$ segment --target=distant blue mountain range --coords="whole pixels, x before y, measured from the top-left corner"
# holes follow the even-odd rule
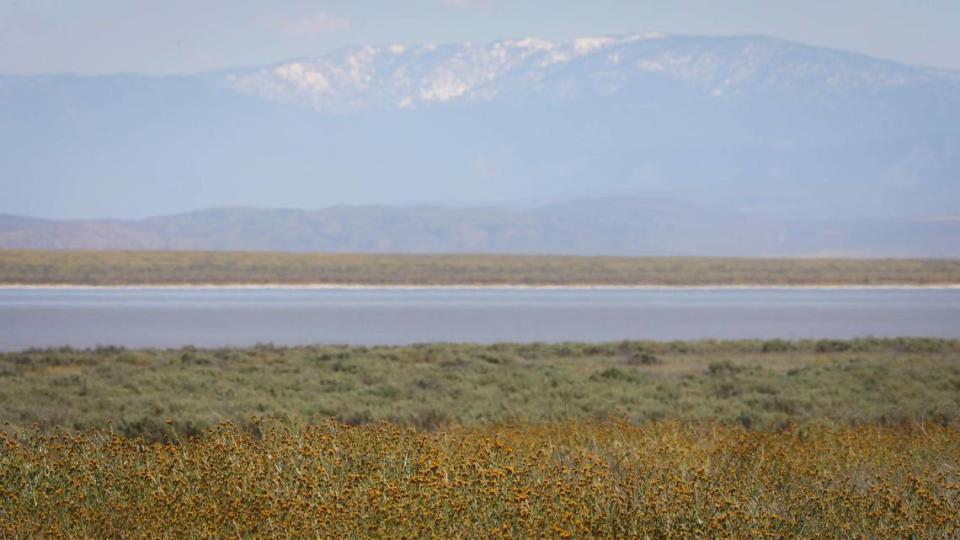
[[[354,47],[323,56],[257,67],[169,77],[126,75],[90,77],[68,76],[0,76],[0,213],[58,218],[94,217],[137,218],[222,206],[316,208],[345,205],[409,206],[451,201],[461,206],[500,206],[522,214],[552,203],[585,198],[670,199],[755,220],[897,222],[949,223],[960,214],[960,72],[904,65],[855,54],[758,36],[705,37],[648,35],[585,38],[561,44],[537,39],[505,40],[484,44]],[[694,229],[699,214],[688,215]]]
[[[668,200],[619,197],[581,199],[524,210],[489,207],[457,208],[431,207],[333,207],[317,210],[237,208],[220,208],[139,220],[45,220],[0,214],[0,248],[49,249],[219,250],[250,251],[569,254],[594,255],[817,256],[870,257],[960,257],[960,220],[949,218],[911,219],[844,219],[798,220],[770,218]]]

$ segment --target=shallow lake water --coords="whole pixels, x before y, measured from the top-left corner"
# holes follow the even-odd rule
[[[467,289],[445,288],[415,289],[352,289],[160,288],[154,289],[78,288],[74,289],[0,289],[0,350],[17,350],[29,347],[119,345],[131,347],[244,346],[265,342],[287,345],[317,343],[368,344],[402,344],[419,342],[603,341],[627,339],[844,338],[863,336],[921,336],[960,337],[960,289]]]

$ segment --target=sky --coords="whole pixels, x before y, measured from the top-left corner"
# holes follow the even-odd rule
[[[249,66],[306,56],[315,56],[349,45],[401,43],[405,44],[465,41],[484,42],[502,38],[537,37],[560,40],[586,36],[654,32],[713,35],[762,34],[820,46],[851,50],[907,63],[960,69],[960,0],[674,0],[670,1],[626,0],[312,0],[84,0],[0,0],[0,74],[78,73],[87,75],[121,73],[161,74],[190,73],[228,67]]]

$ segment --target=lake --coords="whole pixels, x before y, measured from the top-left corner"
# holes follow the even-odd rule
[[[861,336],[915,336],[960,337],[960,289],[591,289],[439,288],[417,289],[376,288],[354,289],[196,288],[126,289],[122,288],[0,289],[0,350],[17,350],[29,347],[119,345],[131,347],[244,346],[265,342],[287,345],[316,343],[369,344],[401,344],[421,342],[577,341],[768,338],[847,338]]]

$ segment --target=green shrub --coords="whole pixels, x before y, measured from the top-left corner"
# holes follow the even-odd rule
[[[779,339],[765,340],[762,345],[761,350],[764,353],[776,353],[790,351],[792,348],[789,342]]]
[[[815,350],[817,353],[821,353],[844,352],[850,350],[854,345],[849,341],[827,339],[816,341]]]
[[[708,367],[707,372],[710,376],[727,376],[734,375],[742,371],[743,368],[734,364],[728,360],[711,362]]]

